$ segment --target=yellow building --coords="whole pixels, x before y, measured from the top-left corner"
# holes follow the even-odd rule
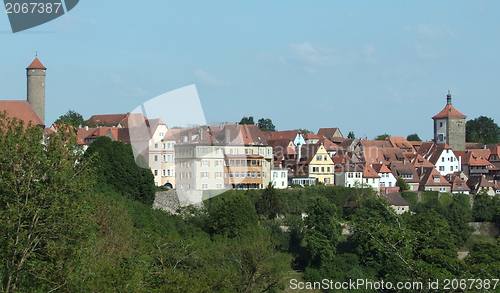
[[[326,184],[334,184],[334,163],[332,159],[329,155],[326,149],[322,143],[307,145],[301,148],[301,157],[296,174],[296,177],[303,178],[315,178],[318,183],[320,182]]]

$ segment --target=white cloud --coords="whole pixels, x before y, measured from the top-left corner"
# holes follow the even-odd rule
[[[202,69],[198,69],[194,71],[194,74],[197,79],[204,83],[215,86],[223,86],[229,84],[229,82],[211,76],[203,70]]]
[[[457,34],[451,29],[448,26],[444,25],[439,25],[435,26],[431,25],[421,24],[417,26],[412,30],[410,28],[410,31],[414,31],[415,32],[417,37],[420,38],[429,39],[442,37],[453,38],[457,38]]]
[[[73,31],[71,32],[77,31],[83,27],[94,26],[99,26],[99,23],[95,19],[89,18],[85,18],[71,12],[70,12],[63,15],[56,20],[52,22],[54,27],[59,30],[66,31]]]

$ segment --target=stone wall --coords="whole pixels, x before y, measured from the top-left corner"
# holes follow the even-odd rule
[[[166,191],[156,192],[155,199],[153,205],[153,209],[160,209],[164,211],[168,212],[172,214],[176,214],[176,211],[180,208],[180,204],[179,199],[175,190],[170,190]]]
[[[500,235],[500,231],[498,227],[495,226],[495,223],[491,222],[470,222],[469,225],[475,229],[473,233],[473,235],[481,235],[486,236],[497,237]]]

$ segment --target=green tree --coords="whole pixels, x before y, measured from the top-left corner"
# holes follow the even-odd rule
[[[350,139],[355,139],[355,135],[353,131],[350,131],[348,134],[347,138]]]
[[[446,211],[446,217],[450,226],[452,234],[456,236],[456,247],[462,247],[469,238],[472,233],[473,229],[468,223],[472,221],[472,214],[469,195],[460,193],[458,194],[454,194],[453,201],[449,206]]]
[[[483,116],[482,116],[466,122],[466,142],[476,142],[486,144],[496,144],[500,142],[500,127],[495,123],[493,119]]]
[[[386,133],[382,134],[381,134],[375,137],[374,139],[377,140],[386,140],[389,136],[390,138],[390,135]]]
[[[402,191],[405,191],[410,189],[408,183],[400,176],[398,176],[396,184],[396,186],[400,187],[401,192]]]
[[[97,158],[92,162],[99,177],[99,182],[113,187],[118,192],[127,198],[139,201],[146,204],[152,204],[154,200],[155,194],[154,177],[151,170],[142,168],[137,165],[134,159],[132,147],[130,144],[126,144],[119,141],[113,141],[108,137],[102,136],[91,144],[85,153],[84,160],[93,156]]]
[[[68,110],[68,112],[64,115],[60,116],[54,123],[59,124],[59,123],[63,123],[69,125],[70,125],[77,129],[81,126],[85,125],[85,120],[84,120],[82,115],[77,112],[72,110]]]
[[[270,219],[274,219],[282,210],[282,204],[279,196],[271,181],[263,192],[261,198],[257,201],[256,205],[256,209],[258,213],[264,215]]]
[[[421,140],[418,135],[419,134],[416,133],[408,135],[406,139],[409,141],[421,141]]]
[[[494,206],[493,199],[488,195],[487,191],[484,190],[474,195],[474,203],[472,213],[475,222],[481,222],[485,221],[487,222],[492,220],[494,211]]]
[[[68,280],[70,273],[76,266],[75,261],[79,243],[85,239],[90,223],[88,200],[91,194],[89,190],[93,185],[93,180],[85,163],[74,165],[81,154],[74,139],[67,141],[67,137],[59,134],[53,134],[48,145],[43,144],[43,130],[37,126],[30,125],[25,129],[23,122],[15,118],[6,118],[5,114],[0,114],[0,226],[2,233],[0,243],[0,286],[4,292],[22,291],[26,292],[41,291],[47,292],[63,288]]]
[[[267,118],[263,118],[259,119],[257,124],[260,130],[263,131],[276,131],[275,125],[273,124],[271,119]]]
[[[300,130],[303,135],[310,133],[312,133],[312,132],[306,129],[299,129],[299,132]]]
[[[231,238],[239,235],[248,229],[255,229],[258,225],[258,217],[254,206],[250,200],[245,194],[237,193],[229,197],[224,198],[208,210],[207,226],[212,233],[226,236]]]
[[[244,116],[240,121],[239,124],[244,125],[255,125],[254,118],[252,116],[248,117]]]
[[[316,197],[311,199],[307,208],[306,212],[309,216],[304,220],[307,228],[306,236],[307,244],[307,249],[311,256],[311,261],[318,264],[325,261],[333,260],[336,253],[336,247],[338,243],[341,232],[341,227],[338,221],[335,206],[323,197]]]

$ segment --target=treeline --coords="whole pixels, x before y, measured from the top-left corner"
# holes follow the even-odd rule
[[[263,190],[230,191],[206,201],[203,208],[188,207],[179,210],[178,216],[151,209],[154,186],[152,176],[135,164],[130,146],[104,138],[97,139],[83,157],[76,144],[61,131],[53,135],[48,146],[40,145],[41,129],[25,128],[19,122],[0,117],[0,229],[3,233],[0,242],[0,289],[5,292],[278,292],[290,286],[287,282],[292,270],[301,271],[296,277],[304,281],[318,282],[325,278],[340,282],[359,278],[377,281],[424,281],[431,279],[495,279],[500,275],[500,246],[497,240],[475,244],[464,261],[457,258],[457,249],[470,239],[471,231],[467,223],[473,219],[468,196],[456,195],[452,197],[430,192],[424,194],[420,204],[413,193],[403,193],[415,214],[396,215],[384,200],[374,197],[370,189],[317,186],[278,191],[271,186]],[[347,228],[350,234],[341,234]]]

